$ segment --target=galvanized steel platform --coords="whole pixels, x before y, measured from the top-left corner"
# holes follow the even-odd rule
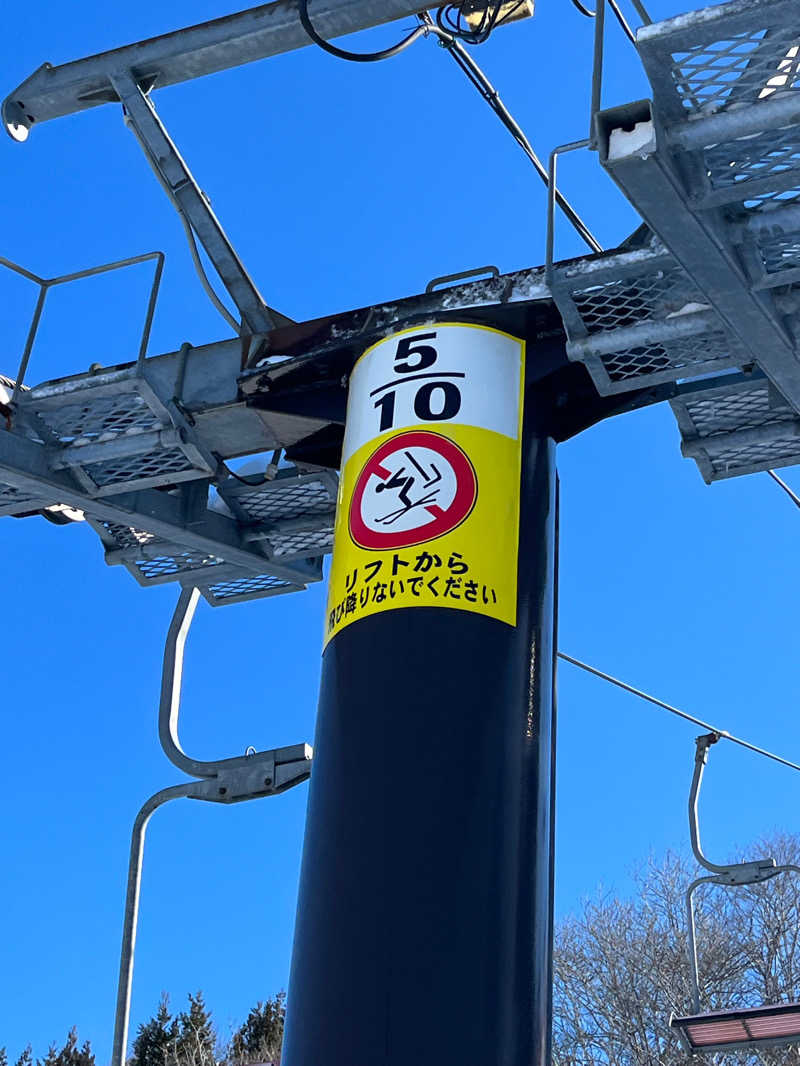
[[[198,587],[214,605],[299,590],[321,577],[323,556],[331,549],[349,370],[359,353],[390,331],[448,316],[492,323],[546,341],[540,385],[558,395],[551,435],[560,440],[618,412],[668,399],[677,418],[684,455],[694,458],[705,480],[713,481],[800,462],[800,24],[797,0],[737,0],[640,28],[636,45],[652,88],[652,98],[596,112],[591,148],[646,224],[617,250],[446,288],[297,325],[269,310],[251,284],[241,338],[144,359],[120,367],[102,368],[22,390],[0,404],[0,515],[24,516],[61,503],[82,511],[100,538],[108,563],[124,565],[143,586],[171,582]],[[129,110],[147,96],[140,129],[151,123],[169,152],[173,150],[144,85],[124,65],[130,48],[75,63],[74,69],[103,82],[90,104],[124,100]],[[7,123],[25,106],[25,133],[41,121],[83,109],[64,67],[33,76],[5,101]],[[230,475],[229,460],[280,448],[289,459],[256,483]],[[202,240],[223,232],[199,199],[191,221]],[[44,111],[23,100],[43,78],[48,81]],[[248,279],[231,249],[231,293]],[[254,333],[249,320],[279,324]]]

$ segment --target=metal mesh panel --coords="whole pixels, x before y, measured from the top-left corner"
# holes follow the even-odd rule
[[[748,181],[772,176],[776,177],[800,169],[800,138],[795,130],[780,129],[766,131],[755,137],[747,137],[714,146],[705,150],[705,159],[712,186],[716,188],[730,188]],[[742,188],[742,195],[746,197],[746,189]]]
[[[704,438],[719,434],[766,425],[777,424],[784,421],[792,421],[796,416],[787,404],[771,405],[770,387],[764,380],[751,387],[725,393],[699,393],[693,396],[683,398],[680,402],[687,412],[697,436]]]
[[[770,441],[753,443],[716,454],[709,459],[714,478],[730,477],[758,470],[765,470],[774,467],[796,462],[800,456],[800,442],[796,436],[782,438],[778,437]]]
[[[797,89],[800,84],[798,48],[800,37],[794,25],[768,32],[762,28],[732,35],[716,41],[701,43],[687,50],[673,53],[671,75],[684,107],[691,112],[713,113],[739,102],[751,103],[768,97],[777,92]]]
[[[737,361],[732,352],[730,342],[722,332],[715,334],[708,334],[682,339],[671,340],[667,343],[653,343],[638,346],[602,356],[602,364],[612,383],[643,378],[653,382],[657,380],[672,380],[681,375],[677,371],[697,371],[698,367],[728,366]]]
[[[702,301],[702,296],[680,267],[672,268],[643,274],[639,277],[616,281],[573,293],[573,300],[589,333],[612,330],[655,318],[661,318],[681,310],[688,303]]]
[[[100,523],[108,535],[119,548],[134,548],[151,543],[158,539],[154,534],[128,526],[111,522],[104,521]]]
[[[212,584],[202,590],[206,598],[215,605],[279,593],[283,591],[293,591],[298,587],[282,579],[269,575],[248,575]]]
[[[223,560],[211,554],[201,553],[187,549],[181,551],[135,560],[132,565],[136,566],[143,580],[153,582],[175,577],[183,573],[217,566],[222,564]]]
[[[285,486],[278,482],[272,482],[261,491],[245,492],[237,495],[236,500],[252,519],[260,521],[273,521],[327,512],[332,504],[330,493],[322,482],[304,482],[299,484],[287,478]]]
[[[800,185],[789,189],[780,189],[763,193],[756,196],[746,197],[746,188],[742,190],[744,208],[750,211],[754,211],[772,205],[776,206],[783,204],[796,202],[800,197]]]
[[[30,493],[7,484],[0,483],[0,515],[9,515],[37,509],[43,505],[41,498]]]
[[[759,249],[765,272],[769,274],[776,274],[788,269],[796,269],[800,264],[800,233],[789,233],[762,243]]]
[[[328,553],[333,547],[333,525],[319,530],[270,535],[269,540],[272,546],[275,557],[286,557],[292,555]]]
[[[99,488],[131,482],[143,481],[168,483],[173,476],[196,470],[196,466],[180,448],[150,452],[145,454],[128,456],[93,464],[86,464],[85,471]]]
[[[143,584],[157,584],[173,580],[187,573],[219,566],[223,563],[223,559],[215,554],[165,539],[149,532],[130,526],[105,520],[89,519],[90,523],[100,535],[107,549],[126,553],[119,561]]]
[[[127,392],[93,398],[91,390],[84,390],[85,400],[78,403],[67,402],[60,406],[54,405],[50,402],[37,405],[35,393],[30,401],[39,416],[54,433],[62,444],[91,443],[113,439],[121,435],[157,429],[162,425],[161,419],[137,392]]]
[[[0,483],[0,507],[10,505],[36,501],[36,497],[17,488],[7,484]]]

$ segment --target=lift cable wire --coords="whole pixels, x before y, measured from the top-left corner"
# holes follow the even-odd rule
[[[727,731],[712,725],[629,684],[563,652],[557,652],[559,658],[619,688],[702,728],[749,750],[795,770],[800,771],[800,765],[733,735]]]

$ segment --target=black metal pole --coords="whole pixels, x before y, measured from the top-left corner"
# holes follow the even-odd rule
[[[557,493],[553,442],[540,434],[535,395],[528,390],[524,405],[516,626],[465,610],[417,606],[364,617],[337,632],[325,650],[282,1066],[546,1066],[551,1055],[555,613],[556,607]]]

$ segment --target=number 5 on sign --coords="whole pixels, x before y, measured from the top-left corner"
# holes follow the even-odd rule
[[[352,373],[343,461],[367,441],[383,433],[422,424],[450,422],[476,426],[517,438],[521,411],[521,388],[522,342],[497,331],[475,326],[442,324],[436,327],[405,331],[375,345],[362,356]]]
[[[374,345],[358,361],[351,376],[338,513],[330,585],[326,640],[361,617],[381,611],[417,606],[438,606],[486,614],[515,625],[521,429],[525,343],[500,331],[467,324],[439,323],[402,331]]]

